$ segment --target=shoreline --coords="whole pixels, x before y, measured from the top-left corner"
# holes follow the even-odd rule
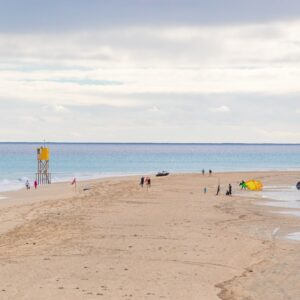
[[[84,191],[85,187],[88,190],[92,190],[97,184],[109,181],[120,181],[135,180],[136,184],[138,185],[141,175],[134,174],[136,175],[126,175],[114,176],[81,180],[77,180],[77,187],[75,188],[70,181],[61,181],[55,182],[49,185],[40,185],[36,191],[33,187],[28,191],[24,188],[17,190],[12,190],[0,193],[0,209],[2,205],[15,205],[29,203],[36,201],[43,201],[49,198],[46,193],[50,192],[52,198],[58,199],[66,197],[70,197]],[[239,186],[235,183],[235,191],[233,196],[239,199],[251,200],[252,205],[258,205],[264,207],[266,211],[270,213],[286,215],[286,217],[300,217],[300,207],[287,207],[271,204],[278,204],[281,200],[265,197],[263,196],[263,192],[241,191]],[[216,172],[211,176],[206,173],[203,177],[202,173],[175,173],[170,176],[196,176],[203,179],[215,179],[215,189],[217,189],[217,185],[220,177],[228,175],[237,176],[248,175],[248,179],[260,179],[271,176],[288,176],[300,174],[300,171],[271,171],[273,172],[265,171],[252,172],[246,171],[241,172],[231,171],[229,172]],[[275,190],[279,187],[283,186],[276,184],[271,187],[271,190]],[[157,179],[154,174],[147,174],[151,177]],[[284,185],[284,187],[291,187],[294,185]],[[286,232],[285,236],[294,232]],[[223,188],[223,197],[224,195],[224,186]],[[269,186],[265,186],[265,188],[269,188]]]
[[[81,192],[86,193],[85,188],[88,190],[92,190],[97,184],[109,181],[120,181],[135,180],[136,184],[138,185],[141,174],[125,175],[105,177],[82,180],[77,180],[77,187],[75,188],[70,181],[61,181],[55,182],[49,185],[40,185],[36,191],[33,187],[28,191],[24,188],[2,192],[0,194],[0,209],[2,205],[15,205],[47,200],[49,198],[46,193],[50,192],[52,198],[57,199],[73,196]],[[263,196],[263,192],[241,191],[239,186],[236,183],[235,191],[233,196],[239,199],[251,200],[252,205],[258,205],[264,207],[267,212],[273,214],[281,214],[287,217],[291,217],[300,218],[300,208],[276,205],[282,200],[265,197]],[[197,176],[202,179],[215,180],[215,189],[217,189],[217,185],[220,177],[228,175],[237,176],[248,175],[248,179],[260,179],[271,176],[287,176],[300,175],[300,171],[260,171],[256,172],[248,171],[239,172],[233,171],[228,172],[216,172],[211,176],[207,174],[203,175],[200,173],[175,173],[170,176]],[[272,191],[283,185],[277,184],[270,187]],[[154,174],[148,174],[148,176],[157,179]],[[294,233],[285,231],[285,236]],[[283,186],[286,187],[292,187],[292,184]],[[224,195],[224,186],[223,188],[223,197]],[[269,186],[265,186],[265,188],[269,188]]]
[[[198,173],[186,174],[174,174],[161,178],[152,177],[152,187],[148,190],[139,186],[139,176],[121,177],[79,182],[75,191],[70,183],[59,183],[41,187],[37,190],[8,192],[9,199],[0,200],[0,263],[1,297],[7,299],[83,299],[189,299],[259,299],[297,299],[300,295],[299,280],[300,242],[284,239],[289,230],[300,229],[300,217],[272,213],[275,208],[257,205],[257,201],[264,201],[252,197],[250,192],[245,195],[224,196],[225,187],[232,182],[235,191],[239,180],[244,176],[260,179],[266,184],[292,183],[300,176],[300,172],[234,172],[230,173],[215,173],[210,177]],[[215,197],[215,186],[221,179],[221,195]],[[86,191],[82,190],[85,185],[91,188]],[[203,193],[203,187],[207,187],[207,194]]]

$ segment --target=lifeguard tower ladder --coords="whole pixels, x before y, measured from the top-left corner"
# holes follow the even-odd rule
[[[50,174],[49,169],[50,153],[49,148],[45,147],[41,147],[37,149],[37,153],[38,169],[36,175],[36,179],[38,184],[50,184],[51,182],[51,172]]]

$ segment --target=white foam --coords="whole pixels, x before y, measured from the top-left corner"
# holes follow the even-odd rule
[[[295,197],[300,199],[300,194],[296,187],[296,183],[295,186],[280,186],[282,185],[274,186],[268,186],[264,187],[263,192],[264,195],[273,197],[271,198],[273,199],[284,200],[285,199],[290,200],[290,198],[289,196]]]
[[[300,209],[300,202],[294,201],[289,201],[291,202],[285,201],[280,201],[276,200],[278,201],[269,201],[257,203],[259,205],[269,206],[271,207],[288,208],[292,209],[294,208],[296,209]]]
[[[298,217],[300,217],[300,210],[296,211],[288,210],[290,211],[283,211],[277,212],[275,213],[281,214],[292,215]]]
[[[289,234],[285,237],[288,239],[293,240],[300,241],[300,232],[294,232]]]
[[[118,177],[131,176],[140,175],[142,174],[132,173],[118,173],[114,172],[116,173],[94,173],[90,174],[84,173],[59,173],[53,174],[52,179],[52,183],[59,182],[71,182],[75,176],[78,181],[79,181],[99,179],[113,177]],[[20,177],[22,178],[14,179],[1,179],[0,182],[0,192],[12,191],[19,190],[25,187],[25,183],[28,179],[31,185],[32,185],[34,179],[26,177]]]
[[[265,187],[262,193],[261,198],[266,200],[266,201],[262,203],[263,202],[258,203],[261,205],[265,205],[274,207],[291,208],[295,208],[300,209],[300,193],[296,188],[295,186],[269,186]]]
[[[25,181],[22,180],[24,179],[14,180],[4,179],[0,181],[0,192],[9,191],[17,190],[22,189],[25,185]]]

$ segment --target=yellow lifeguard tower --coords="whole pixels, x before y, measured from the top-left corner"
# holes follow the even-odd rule
[[[51,174],[49,171],[50,152],[49,148],[45,147],[41,147],[37,149],[37,153],[38,169],[36,175],[36,179],[38,184],[50,184],[51,182]]]

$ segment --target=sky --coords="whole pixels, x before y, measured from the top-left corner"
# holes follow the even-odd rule
[[[252,143],[300,143],[300,2],[292,0],[283,1],[273,0],[258,1],[234,0],[187,1],[171,0],[88,0],[54,0],[50,1],[32,0],[0,0],[0,141],[107,142],[158,142],[229,143],[233,142]]]

